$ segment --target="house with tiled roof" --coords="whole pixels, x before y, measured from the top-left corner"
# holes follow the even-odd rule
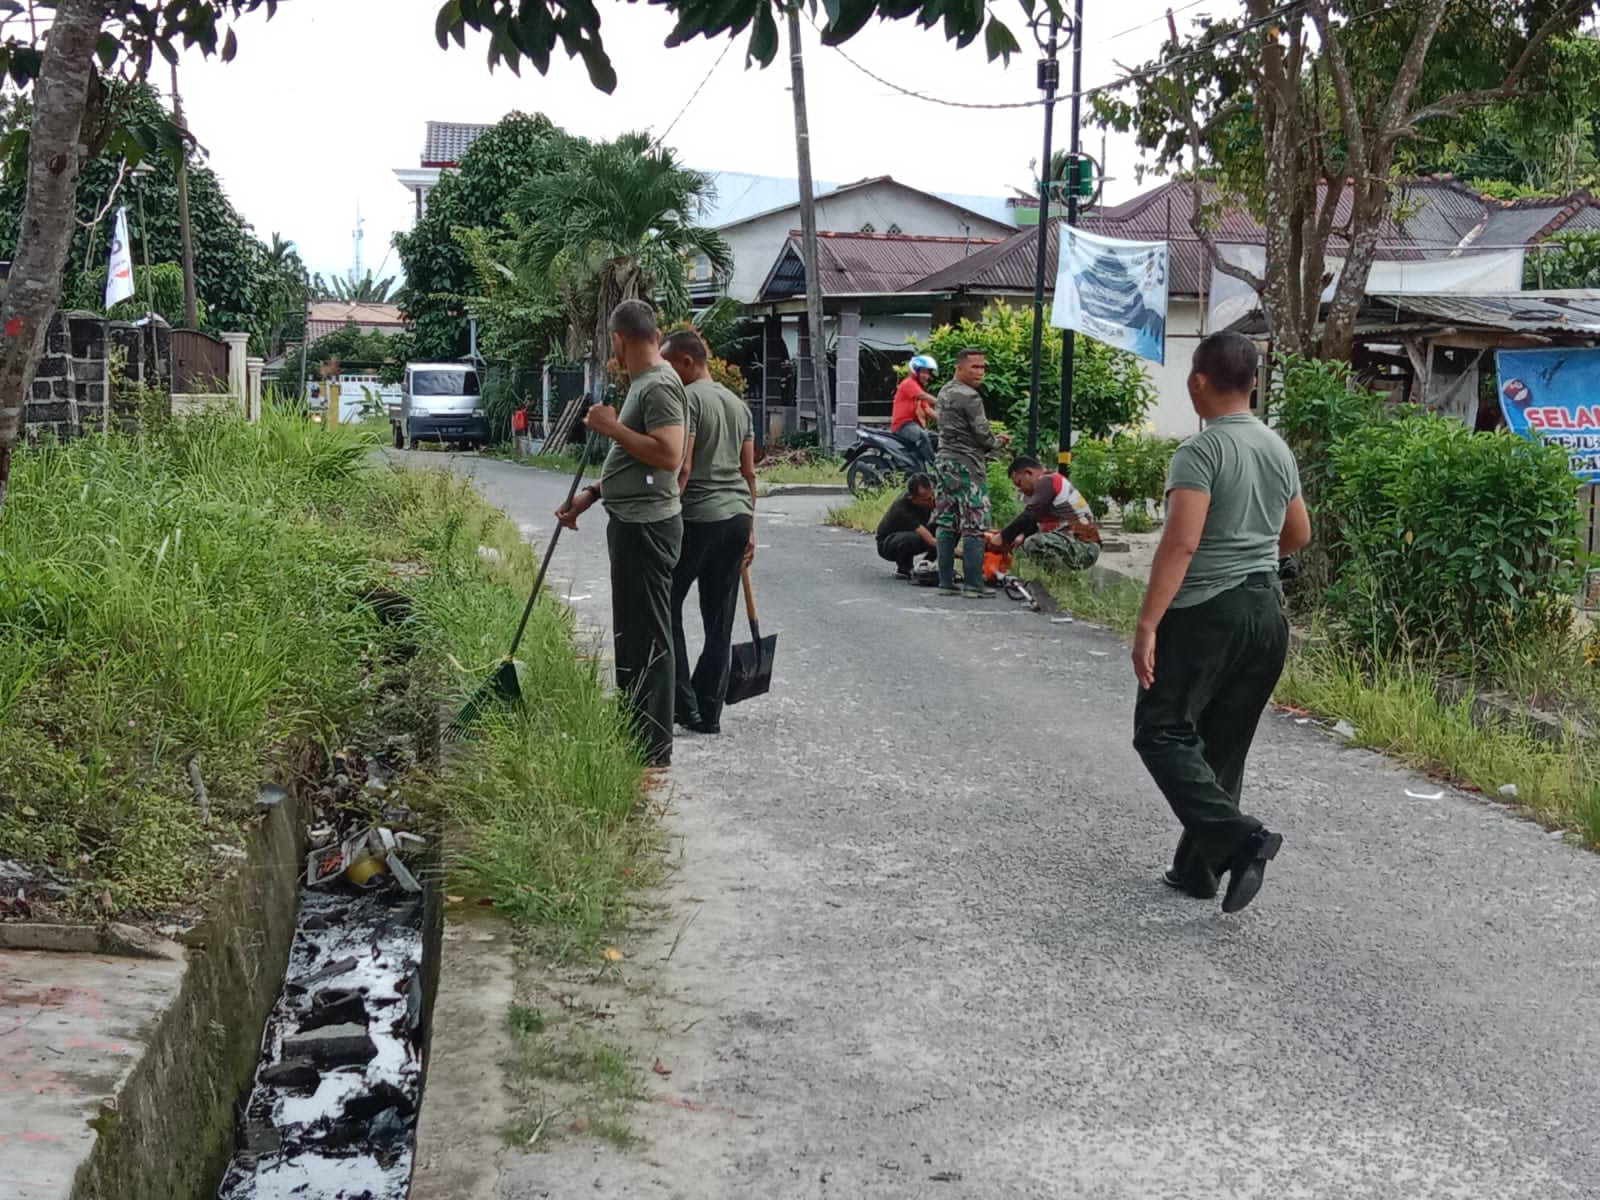
[[[1502,201],[1488,197],[1452,178],[1418,178],[1397,183],[1379,238],[1379,262],[1422,262],[1527,250],[1558,232],[1600,228],[1600,200],[1583,190],[1567,197]],[[1160,396],[1153,417],[1160,431],[1180,436],[1198,428],[1184,388],[1190,354],[1205,327],[1205,308],[1216,285],[1208,251],[1191,227],[1195,185],[1187,181],[1169,181],[1125,202],[1088,212],[1080,222],[1083,228],[1109,237],[1169,242],[1171,254],[1166,364],[1147,364]],[[946,296],[955,315],[975,315],[989,300],[1031,304],[1040,229],[1035,225],[1021,229],[1009,239],[916,282],[914,289]],[[1253,249],[1258,255],[1265,243],[1264,229],[1246,209],[1231,206],[1209,215],[1218,245]],[[1046,225],[1047,297],[1055,279],[1059,222]],[[1336,237],[1330,240],[1329,256],[1342,256],[1345,242]],[[1346,216],[1347,200],[1335,215],[1336,224]]]
[[[419,219],[425,210],[427,195],[437,183],[443,170],[457,168],[468,147],[483,133],[493,127],[493,123],[471,123],[427,121],[424,143],[417,167],[394,168],[394,175],[415,196],[415,214]]]

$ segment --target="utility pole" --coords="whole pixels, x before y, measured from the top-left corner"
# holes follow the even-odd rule
[[[1067,178],[1067,208],[1065,228],[1076,227],[1079,213],[1079,193],[1082,171],[1080,129],[1082,84],[1083,0],[1075,0],[1072,33],[1073,38],[1069,154]],[[1075,364],[1075,332],[1069,328],[1062,332],[1062,351],[1059,458],[1059,469],[1066,474],[1070,474],[1072,434],[1072,394]],[[1045,234],[1041,227],[1041,244]]]
[[[187,170],[188,136],[178,85],[178,70],[175,62],[171,65],[172,93],[175,121],[182,135],[176,169],[181,246],[181,261],[184,284],[185,328],[198,329],[197,303]]]
[[[816,219],[804,85],[799,0],[792,0],[787,10],[791,63],[802,238],[802,256],[806,279],[806,310],[818,421],[818,445],[825,454],[834,452],[833,418],[827,372],[827,354],[823,326],[821,283],[819,275]]]
[[[1027,451],[1030,456],[1038,454],[1038,420],[1041,386],[1043,320],[1043,298],[1046,268],[1047,235],[1051,216],[1051,172],[1053,149],[1053,112],[1060,76],[1058,56],[1058,21],[1053,11],[1049,14],[1047,38],[1040,43],[1045,55],[1038,63],[1038,86],[1044,93],[1044,134],[1039,176],[1039,206],[1032,339],[1032,361],[1028,413]],[[1040,33],[1035,22],[1035,37]]]

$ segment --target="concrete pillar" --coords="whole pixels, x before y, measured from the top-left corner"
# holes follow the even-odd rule
[[[761,432],[761,447],[765,447],[767,441],[782,434],[786,417],[784,402],[784,383],[787,357],[782,328],[782,317],[769,313],[762,319],[763,331],[762,390],[763,416],[767,426]]]
[[[222,334],[222,340],[228,345],[228,392],[241,411],[246,411],[247,397],[247,364],[249,335],[246,333],[233,332]]]
[[[855,442],[859,410],[859,339],[861,316],[859,303],[846,303],[838,315],[838,332],[836,344],[836,360],[835,449],[842,451]]]
[[[264,358],[252,356],[246,359],[247,382],[245,411],[246,419],[252,423],[259,421],[261,414]]]

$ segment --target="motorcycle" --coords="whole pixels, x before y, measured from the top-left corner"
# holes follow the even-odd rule
[[[937,443],[936,435],[929,434],[929,448],[926,458],[896,435],[885,430],[862,426],[857,429],[857,441],[844,452],[843,460],[846,465],[846,482],[850,492],[858,496],[881,489],[892,484],[896,478],[919,472],[931,471]]]

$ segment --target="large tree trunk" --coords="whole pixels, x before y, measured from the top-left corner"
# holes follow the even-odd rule
[[[8,489],[13,451],[21,431],[25,407],[43,351],[48,328],[59,304],[64,268],[75,228],[77,188],[84,156],[83,127],[91,80],[95,78],[94,52],[106,10],[105,0],[62,0],[56,10],[35,91],[35,112],[31,128],[26,191],[17,250],[0,308],[0,511]]]

